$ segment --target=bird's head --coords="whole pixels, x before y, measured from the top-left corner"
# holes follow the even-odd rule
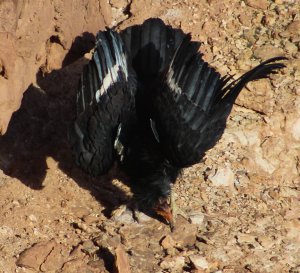
[[[153,208],[156,213],[164,218],[169,224],[171,228],[172,230],[174,225],[173,222],[173,216],[170,199],[171,198],[161,197],[155,203]]]
[[[177,177],[181,170],[168,165],[162,168],[141,177],[136,185],[136,196],[141,206],[152,210],[162,217],[170,224],[171,228],[173,228],[173,219],[171,201],[171,185],[175,182]]]

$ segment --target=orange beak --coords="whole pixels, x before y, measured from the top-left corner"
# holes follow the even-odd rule
[[[159,215],[163,217],[169,224],[172,232],[174,228],[173,216],[172,211],[169,204],[168,205],[167,199],[159,199],[158,203],[157,204],[154,208],[155,212]]]

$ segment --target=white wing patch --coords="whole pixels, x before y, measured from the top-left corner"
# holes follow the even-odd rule
[[[126,56],[125,56],[123,51],[120,47],[119,43],[117,43],[115,37],[114,37],[111,32],[112,43],[113,41],[113,47],[115,51],[115,60],[116,62],[113,66],[112,62],[113,58],[106,58],[107,65],[108,69],[108,71],[104,78],[102,74],[101,65],[97,51],[95,51],[93,56],[97,69],[99,77],[99,80],[103,78],[100,89],[97,90],[95,96],[97,102],[99,102],[101,97],[113,83],[118,82],[118,77],[120,70],[125,74],[126,81],[128,78],[128,73]],[[102,43],[102,48],[105,55],[106,56],[110,56],[111,54],[110,49],[108,48],[106,43]],[[101,39],[99,39],[96,44],[101,43]]]
[[[182,92],[182,91],[181,87],[179,87],[175,80],[174,74],[174,70],[170,67],[168,72],[167,79],[167,85],[169,86],[170,90],[174,91],[177,94],[181,94]],[[177,78],[180,78],[180,74],[179,77]]]
[[[96,91],[96,101],[99,102],[100,100],[100,98],[114,82],[117,82],[117,77],[119,69],[120,71],[120,66],[117,64],[116,64],[110,69],[110,73],[107,74],[104,78],[102,82],[101,88]]]

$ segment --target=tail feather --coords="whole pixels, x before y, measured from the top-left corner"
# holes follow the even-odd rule
[[[283,63],[275,63],[279,61],[287,60],[287,58],[285,57],[275,57],[262,62],[262,63],[251,70],[247,72],[239,78],[231,82],[226,86],[222,89],[223,93],[219,95],[218,99],[223,99],[227,101],[229,100],[230,101],[234,102],[237,97],[243,88],[246,84],[252,81],[258,80],[263,78],[267,78],[270,74],[276,74],[278,70],[283,68],[286,67]]]

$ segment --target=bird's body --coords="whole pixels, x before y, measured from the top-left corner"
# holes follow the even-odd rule
[[[160,19],[149,19],[143,25],[131,27],[119,34],[111,30],[98,33],[94,57],[83,72],[79,86],[78,97],[78,115],[69,135],[78,164],[86,171],[95,175],[101,175],[111,167],[114,160],[119,160],[121,166],[130,177],[133,192],[141,204],[154,208],[166,218],[170,217],[163,214],[167,207],[166,200],[170,196],[171,188],[182,168],[190,166],[200,161],[208,150],[212,148],[222,136],[226,126],[226,122],[235,100],[242,89],[248,82],[266,77],[285,66],[277,61],[285,59],[281,57],[270,59],[235,80],[228,76],[221,78],[220,74],[203,61],[199,52],[200,43],[191,42],[191,36],[167,26]]]

